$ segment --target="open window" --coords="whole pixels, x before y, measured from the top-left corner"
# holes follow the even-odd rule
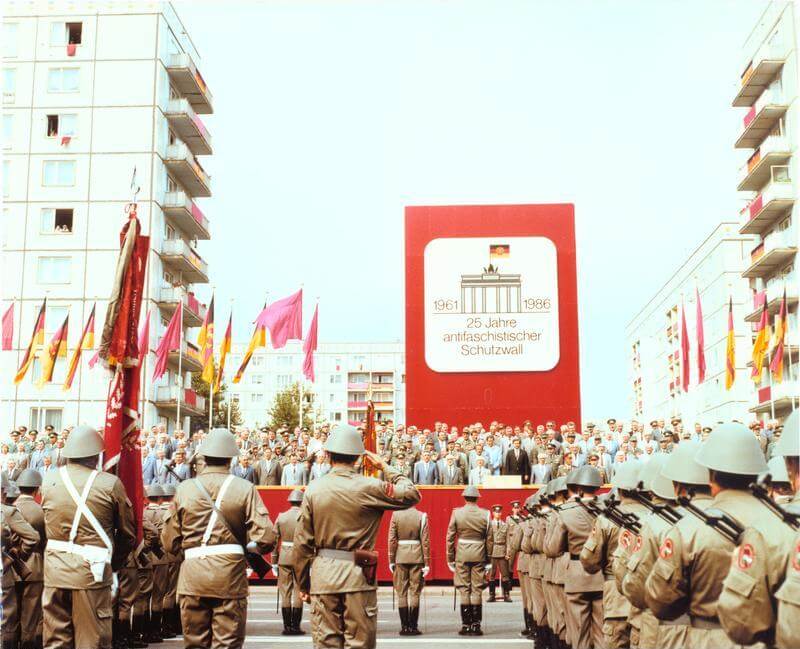
[[[73,230],[74,209],[70,208],[59,208],[57,209],[47,208],[42,210],[41,227],[42,234],[71,234]]]
[[[70,22],[65,24],[67,44],[76,45],[81,44],[82,40],[82,22]]]
[[[58,137],[58,136],[70,138],[74,137],[76,133],[77,114],[49,114],[47,117],[47,137]]]

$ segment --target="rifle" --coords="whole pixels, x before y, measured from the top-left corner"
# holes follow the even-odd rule
[[[619,508],[619,503],[613,495],[605,500],[605,506],[602,511],[603,515],[607,517],[612,522],[638,535],[641,530],[641,524],[637,515],[632,512],[626,512]]]
[[[711,527],[721,535],[735,545],[738,545],[740,537],[744,529],[737,521],[723,512],[716,510],[711,513],[705,511],[694,505],[691,501],[694,496],[694,491],[690,489],[689,496],[678,496],[678,503],[696,517]]]
[[[668,503],[662,504],[655,503],[647,497],[643,489],[643,482],[640,481],[636,489],[632,491],[631,495],[636,501],[640,503],[653,513],[659,516],[670,525],[674,525],[681,520],[682,515]]]
[[[771,475],[767,473],[764,477],[749,485],[751,491],[755,497],[759,500],[773,513],[787,525],[794,530],[800,530],[800,513],[795,513],[786,509],[776,502],[770,495],[768,491],[768,487],[771,482]]]
[[[593,517],[603,516],[618,527],[626,529],[634,533],[638,533],[640,529],[637,517],[636,521],[629,517],[635,517],[635,515],[624,512],[615,507],[603,509],[598,505],[598,501],[596,496],[590,500],[586,501],[582,500],[578,495],[572,499],[579,504],[583,509]]]

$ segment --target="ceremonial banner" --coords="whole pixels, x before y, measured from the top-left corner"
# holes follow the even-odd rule
[[[690,371],[689,358],[690,354],[687,323],[685,309],[685,303],[681,303],[681,331],[680,335],[681,355],[681,372],[682,388],[684,392],[688,391],[690,380]]]
[[[305,340],[303,344],[304,357],[303,368],[304,377],[312,382],[315,382],[314,361],[314,353],[317,349],[318,331],[318,304],[315,309],[309,329]]]
[[[769,346],[769,337],[770,339],[768,316],[767,304],[765,299],[762,309],[760,320],[756,338],[753,343],[752,356],[752,362],[751,379],[757,384],[761,383],[763,371],[763,360]]]
[[[213,392],[214,370],[213,340],[214,338],[214,296],[213,293],[207,311],[198,336],[198,345],[201,363],[203,367],[201,374],[201,379],[210,385],[210,391]]]
[[[150,334],[149,330],[150,326],[151,314],[149,308],[143,321],[140,325],[137,339],[138,342],[140,367],[149,350],[149,342]]]
[[[732,296],[729,300],[728,327],[726,350],[726,390],[730,390],[734,383],[736,377],[735,354],[735,339],[733,313],[732,302]]]
[[[257,324],[263,325],[269,329],[272,348],[277,349],[284,347],[289,339],[301,340],[302,336],[302,288],[298,292],[275,302],[264,309],[256,320]]]
[[[696,325],[697,347],[698,383],[699,384],[704,382],[706,370],[706,365],[704,349],[704,329],[703,316],[699,289],[696,288]]]
[[[786,290],[785,289],[781,303],[779,315],[775,323],[775,342],[771,353],[770,370],[774,381],[778,383],[782,383],[784,364],[785,340],[786,332],[788,328],[787,315]]]
[[[182,308],[179,307],[174,313],[168,325],[166,330],[155,351],[156,355],[152,380],[158,380],[166,371],[170,352],[176,350],[180,349],[182,333]]]
[[[58,357],[66,357],[67,353],[68,326],[69,318],[68,313],[63,323],[59,329],[55,332],[51,341],[41,356],[40,360],[41,364],[41,372],[38,380],[36,384],[40,389],[47,383],[52,382],[53,375],[56,361]]]
[[[254,352],[257,348],[266,347],[266,326],[256,323],[255,329],[248,347],[240,365],[232,381],[235,385],[239,383],[250,361]],[[264,309],[267,308],[265,303]]]
[[[232,338],[232,312],[229,317],[229,321],[225,332],[223,340],[220,346],[220,355],[219,366],[217,370],[214,387],[214,391],[219,391],[222,382],[224,369],[227,355],[231,352]]]
[[[33,361],[37,352],[44,344],[44,335],[45,323],[46,305],[47,299],[45,298],[41,306],[35,322],[32,334],[30,341],[14,379],[14,383],[18,384],[22,381]]]

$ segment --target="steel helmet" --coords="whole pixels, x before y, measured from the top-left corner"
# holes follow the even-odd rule
[[[787,417],[783,423],[781,435],[775,446],[775,454],[781,456],[800,456],[800,415],[797,410],[793,410]]]
[[[161,485],[156,483],[146,485],[145,489],[145,493],[148,498],[160,497],[164,496],[164,491]]]
[[[565,492],[567,491],[567,486],[566,477],[562,476],[562,477],[557,478],[553,481],[554,483],[554,493]]]
[[[17,481],[17,486],[25,488],[37,488],[41,486],[42,482],[42,475],[37,470],[31,469],[25,469],[20,475]]]
[[[660,453],[652,455],[647,462],[642,464],[639,474],[639,482],[643,491],[652,492],[653,482],[656,476],[660,473],[667,454]]]
[[[556,479],[550,479],[544,487],[546,490],[546,497],[552,498],[556,492]]]
[[[222,458],[233,458],[238,456],[240,452],[233,435],[226,428],[213,428],[207,435],[198,448],[197,454],[207,457]]]
[[[162,485],[163,495],[166,497],[174,497],[176,493],[176,487],[173,483],[170,483]]]
[[[695,458],[699,464],[711,470],[733,474],[744,475],[757,475],[767,469],[767,464],[758,442],[752,433],[743,424],[731,422],[716,427],[705,442],[701,444]]]
[[[675,446],[673,452],[668,454],[661,471],[662,475],[672,481],[690,485],[709,485],[709,470],[697,462],[696,457],[701,445],[699,442],[684,441]]]
[[[4,494],[7,501],[12,502],[21,494],[16,483],[10,480],[6,488]]]
[[[785,462],[782,456],[775,456],[768,463],[768,472],[771,478],[771,483],[785,483],[790,484],[790,482]],[[758,477],[762,477],[763,474]]]
[[[652,457],[643,468],[642,473],[646,475],[646,481],[645,485],[649,485],[649,491],[661,498],[667,500],[675,500],[676,496],[672,481],[663,474],[663,468],[668,459],[668,454],[660,453]]]
[[[336,454],[352,456],[358,456],[364,453],[365,449],[361,433],[355,427],[348,425],[343,425],[337,427],[331,432],[324,445],[324,450]]]
[[[477,487],[473,485],[469,485],[462,491],[462,497],[467,498],[474,498],[476,499],[480,497],[480,493]]]
[[[524,506],[528,511],[532,511],[534,507],[538,506],[538,493],[528,497],[525,501]]]
[[[602,486],[602,480],[600,472],[598,469],[589,465],[584,465],[569,474],[566,481],[568,485],[573,486],[595,488]]]
[[[287,499],[288,502],[294,504],[302,502],[304,495],[302,490],[297,489],[293,489],[290,493]]]
[[[628,460],[616,466],[614,472],[611,483],[615,488],[623,490],[632,490],[636,488],[639,480],[639,474],[642,466],[640,462],[635,460]]]
[[[100,454],[104,449],[104,440],[96,429],[86,425],[82,425],[73,429],[70,433],[65,443],[61,453],[62,456],[69,459],[76,459],[92,457]]]

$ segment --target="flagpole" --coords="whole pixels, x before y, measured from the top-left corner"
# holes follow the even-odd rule
[[[40,434],[43,430],[43,424],[44,420],[43,407],[42,387],[38,387],[39,395],[39,407],[37,428]],[[46,308],[45,308],[43,328],[43,340],[42,345],[39,350],[39,364],[40,372],[43,371],[42,358],[42,352],[44,351],[47,340],[46,339],[46,323],[47,319],[46,314]],[[45,301],[46,301],[50,291],[45,290]],[[31,371],[31,379],[33,383],[33,374]]]
[[[180,308],[180,314],[178,360],[178,381],[177,400],[176,423],[176,431],[181,428],[181,406],[183,387],[182,362],[183,348],[183,309],[181,303]]]
[[[209,432],[213,427],[213,413],[215,372],[213,372],[214,353],[213,348],[213,328],[211,334],[211,348],[212,376],[209,385],[209,407],[208,428]],[[213,304],[214,296],[215,286],[212,286],[212,302]],[[203,362],[203,367],[205,370],[205,364],[206,360],[201,358]],[[208,339],[209,333],[206,329],[206,340]],[[215,322],[211,325],[215,327]],[[214,320],[216,320],[215,313],[214,315]],[[204,350],[200,350],[202,354]]]
[[[228,392],[227,407],[227,428],[230,432],[231,426],[231,413],[232,395]],[[232,322],[232,312],[234,300],[232,297],[230,300],[230,311],[229,322]],[[220,374],[220,387],[223,380],[222,371]],[[224,337],[223,339],[223,344],[226,344]],[[232,331],[231,336],[232,338]]]

